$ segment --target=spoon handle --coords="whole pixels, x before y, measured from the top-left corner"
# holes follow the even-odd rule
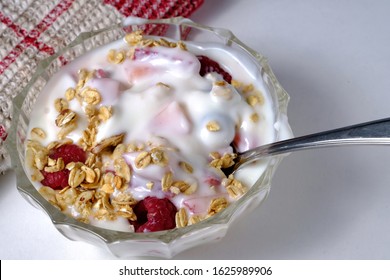
[[[289,139],[261,146],[239,154],[239,160],[236,165],[235,169],[242,165],[264,157],[276,155],[301,150],[318,148],[322,147],[337,146],[356,144],[381,145],[390,144],[390,118],[387,118],[378,120],[326,131],[308,135]]]

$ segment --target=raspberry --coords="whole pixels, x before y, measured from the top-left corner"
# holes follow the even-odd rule
[[[83,149],[78,146],[74,144],[66,144],[57,148],[50,150],[49,155],[50,158],[55,159],[62,158],[65,165],[71,162],[81,162],[85,163],[87,155]],[[69,170],[65,169],[55,172],[49,172],[41,171],[44,178],[41,182],[42,185],[50,187],[54,189],[62,189],[68,186]]]
[[[65,169],[59,171],[50,173],[48,172],[42,171],[44,178],[41,182],[42,186],[46,186],[56,190],[58,189],[62,189],[68,186],[68,184],[69,170]]]
[[[152,232],[171,229],[175,228],[176,224],[175,221],[175,217],[177,210],[176,208],[169,199],[165,198],[160,199],[156,197],[150,197],[150,196],[138,202],[136,206],[133,209],[137,217],[137,221],[132,223],[135,228],[135,232]]]
[[[66,144],[54,149],[52,149],[49,154],[50,158],[55,159],[57,159],[61,157],[63,160],[65,165],[71,162],[81,162],[85,163],[87,155],[86,154],[84,150],[80,147],[74,144]]]
[[[109,75],[108,74],[105,70],[101,69],[97,69],[95,73],[96,78],[100,79],[103,78],[108,78]]]
[[[232,78],[230,74],[223,69],[217,62],[209,58],[210,57],[199,55],[201,56],[197,56],[198,60],[200,61],[201,67],[199,73],[202,77],[208,73],[215,72],[221,75],[226,82],[231,83]]]

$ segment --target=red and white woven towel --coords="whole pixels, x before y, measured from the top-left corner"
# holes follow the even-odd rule
[[[38,61],[53,54],[75,38],[81,32],[103,28],[119,22],[127,16],[135,16],[147,18],[166,18],[178,16],[188,17],[202,4],[204,0],[0,0],[0,173],[6,170],[9,166],[8,155],[2,143],[7,138],[7,131],[11,122],[12,100],[22,89],[27,83],[34,72]]]

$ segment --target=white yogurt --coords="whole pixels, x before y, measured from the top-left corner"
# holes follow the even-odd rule
[[[112,136],[125,133],[124,143],[151,143],[155,146],[163,146],[167,148],[166,155],[170,161],[167,166],[150,165],[145,168],[136,168],[134,161],[140,152],[126,152],[123,156],[132,171],[132,177],[126,191],[131,193],[135,199],[140,200],[148,196],[167,197],[179,208],[185,208],[189,216],[194,215],[206,215],[211,198],[224,197],[232,201],[221,183],[224,177],[221,172],[209,166],[210,152],[233,153],[231,145],[234,141],[238,152],[274,141],[277,131],[272,99],[254,64],[235,50],[223,45],[186,42],[187,51],[176,48],[157,47],[147,48],[136,47],[134,60],[126,59],[123,63],[117,64],[108,63],[106,56],[110,49],[124,49],[129,46],[124,41],[120,40],[84,55],[68,64],[52,77],[39,96],[31,118],[29,131],[35,127],[43,129],[48,136],[41,143],[45,145],[56,140],[59,129],[54,122],[58,114],[53,105],[55,99],[62,97],[67,89],[76,86],[78,69],[97,70],[97,74],[84,85],[98,90],[102,97],[101,106],[112,106],[113,116],[98,127],[97,142]],[[252,84],[256,92],[261,92],[262,102],[253,106],[230,84],[221,85],[222,77],[214,72],[203,77],[199,75],[200,64],[196,56],[201,54],[208,56],[219,63],[233,78],[247,85]],[[172,172],[174,179],[184,181],[190,185],[195,184],[198,189],[191,195],[161,191],[161,179],[168,170]],[[69,101],[70,108],[80,116],[77,129],[71,132],[67,137],[77,143],[88,123],[84,114],[85,107],[76,100]],[[244,168],[237,173],[236,178],[249,188],[262,173],[266,165],[260,163],[255,166]],[[125,218],[119,218],[115,221],[103,221],[91,219],[93,225],[125,231],[132,231]],[[186,162],[194,168],[191,174],[180,168],[180,162]],[[219,127],[215,131],[207,126],[213,123]],[[254,114],[258,117],[258,121],[253,121]],[[40,188],[41,184],[35,182],[36,187]],[[119,195],[116,190],[111,196]],[[146,187],[153,182],[153,188]]]

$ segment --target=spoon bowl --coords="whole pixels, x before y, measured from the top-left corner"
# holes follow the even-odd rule
[[[354,145],[358,144],[363,145],[386,145],[390,144],[390,118],[385,118],[377,120],[325,131],[289,139],[272,143],[254,148],[241,153],[237,153],[236,162],[232,169],[233,173],[243,166],[262,158],[289,153],[295,151],[333,146]]]

